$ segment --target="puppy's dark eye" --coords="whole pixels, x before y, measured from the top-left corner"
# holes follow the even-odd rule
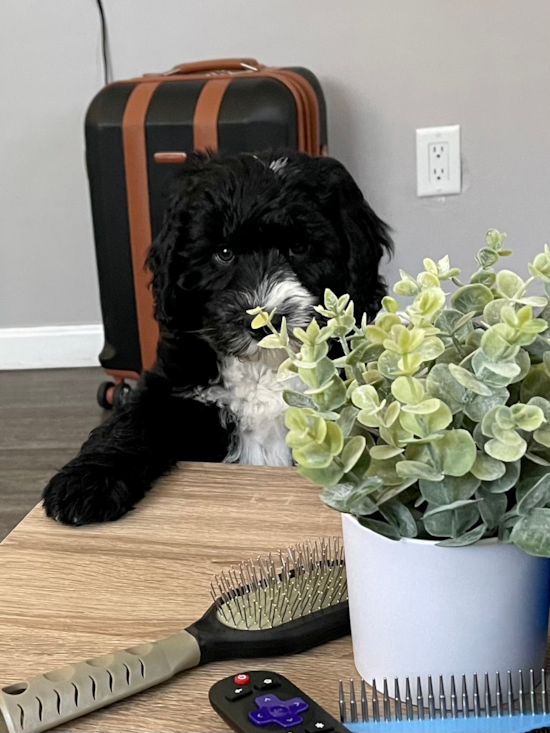
[[[235,256],[234,251],[227,247],[222,247],[217,250],[215,255],[216,259],[225,264],[229,263],[234,260]]]
[[[309,244],[305,242],[295,242],[289,246],[289,255],[299,256],[303,255],[307,252],[309,248]]]

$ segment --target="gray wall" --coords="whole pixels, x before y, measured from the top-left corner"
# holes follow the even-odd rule
[[[550,2],[546,0],[268,0],[104,0],[110,26],[115,77],[120,78],[171,67],[174,63],[201,58],[249,55],[269,64],[306,65],[318,73],[328,97],[331,153],[347,164],[377,212],[394,227],[397,255],[387,270],[391,279],[399,267],[416,271],[423,256],[439,257],[448,252],[459,266],[468,267],[489,226],[507,231],[519,267],[550,238]],[[82,121],[87,104],[101,83],[98,20],[94,0],[3,0],[0,33],[0,327],[99,323],[100,318],[83,155]],[[464,178],[463,194],[444,199],[417,199],[415,189],[415,127],[457,123],[461,125]]]

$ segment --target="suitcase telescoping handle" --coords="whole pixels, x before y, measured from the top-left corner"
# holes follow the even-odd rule
[[[213,72],[218,71],[258,71],[265,67],[255,59],[251,58],[229,58],[225,59],[219,59],[188,63],[177,65],[167,73],[181,75]]]

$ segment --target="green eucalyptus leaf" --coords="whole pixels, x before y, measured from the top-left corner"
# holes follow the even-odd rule
[[[450,537],[457,538],[461,536],[477,523],[480,517],[479,511],[477,507],[477,502],[470,502],[452,510],[447,509],[430,515],[426,517],[426,513],[424,514],[423,521],[424,526],[429,534],[435,537]],[[433,508],[428,504],[428,513]]]
[[[529,296],[518,299],[518,302],[524,305],[528,305],[534,308],[542,307],[546,306],[548,302],[547,298],[540,296]]]
[[[315,403],[309,398],[301,393],[296,392],[291,390],[283,390],[283,399],[287,405],[291,407],[304,408],[315,408]],[[287,409],[287,414],[289,412]]]
[[[280,349],[284,347],[278,335],[273,334],[269,334],[262,339],[258,342],[258,346],[262,348],[273,349]]]
[[[441,471],[447,476],[463,476],[470,471],[476,459],[477,452],[475,443],[470,433],[463,429],[454,429],[446,431],[441,438],[433,443],[432,448],[432,452],[437,458]]]
[[[528,514],[532,509],[543,506],[550,502],[550,473],[546,467],[529,464],[525,464],[521,477],[518,481],[516,488],[517,513],[522,516]]]
[[[476,378],[472,373],[461,367],[450,363],[448,367],[451,374],[459,383],[462,386],[466,389],[483,396],[492,396],[492,390]]]
[[[450,301],[454,308],[464,314],[473,312],[477,315],[480,315],[487,303],[493,300],[493,294],[491,290],[484,285],[478,283],[463,286],[457,289],[451,298]]]
[[[477,260],[481,267],[486,268],[490,267],[498,262],[499,258],[499,254],[490,248],[486,247],[481,249],[478,253]]]
[[[322,446],[329,452],[332,457],[340,454],[343,448],[344,442],[344,438],[341,430],[337,423],[331,422],[325,422],[326,428],[326,433],[324,438],[322,441]]]
[[[511,410],[515,425],[518,429],[531,432],[539,428],[542,424],[544,420],[544,414],[541,408],[533,404],[524,404],[519,403],[512,405]]]
[[[312,442],[299,449],[293,449],[293,457],[297,464],[310,469],[321,469],[326,468],[332,464],[333,456],[330,451],[324,446],[312,441]]]
[[[350,405],[343,408],[340,413],[339,418],[333,418],[338,419],[338,423],[345,438],[349,437],[354,427],[359,410],[355,407]]]
[[[465,340],[469,333],[473,331],[473,326],[471,322],[476,313],[472,312],[464,314],[456,309],[449,308],[442,311],[436,320],[434,325],[442,332],[441,336],[448,335],[453,335],[461,342]]]
[[[496,276],[494,272],[490,270],[481,270],[474,273],[470,279],[470,283],[473,284],[479,283],[489,288],[492,288],[496,280]]]
[[[301,432],[306,432],[308,424],[307,418],[309,414],[300,407],[302,406],[293,406],[285,411],[285,426],[290,430]]]
[[[403,429],[421,438],[425,438],[437,432],[446,428],[452,421],[452,414],[449,407],[442,401],[437,410],[427,415],[415,415],[409,412],[402,411],[400,414],[400,423]]]
[[[452,537],[453,531],[453,519],[451,513],[445,512],[422,518],[422,523],[428,534],[434,537]]]
[[[368,518],[358,517],[359,523],[365,527],[389,539],[397,541],[401,539],[401,536],[398,530],[392,525],[381,521]]]
[[[481,339],[481,348],[491,361],[495,362],[501,360],[513,359],[518,353],[520,346],[512,343],[504,338],[498,329],[503,324],[497,324],[487,329]]]
[[[415,353],[421,357],[423,361],[430,361],[435,359],[443,353],[445,349],[444,343],[437,337],[434,336],[425,338],[421,345],[416,349]]]
[[[417,415],[430,415],[438,411],[443,403],[446,412],[450,411],[446,404],[441,402],[438,398],[431,398],[414,405],[402,405],[402,411]]]
[[[432,481],[439,481],[443,479],[444,474],[425,464],[418,461],[404,460],[397,464],[395,469],[398,475],[403,478],[407,478],[426,479]]]
[[[538,429],[533,433],[533,437],[536,442],[545,447],[550,448],[550,428],[547,424],[543,427]]]
[[[506,464],[503,462],[495,459],[481,451],[477,451],[476,459],[471,469],[471,473],[480,480],[492,482],[504,476],[506,472]]]
[[[334,312],[337,309],[338,299],[334,292],[327,287],[324,292],[324,302],[325,308],[330,310]]]
[[[284,381],[297,376],[298,372],[297,368],[292,360],[289,358],[281,363],[278,369],[277,375],[278,381]]]
[[[442,512],[446,512],[458,509],[468,505],[470,505],[478,503],[478,500],[469,499],[467,500],[458,500],[446,505],[432,507],[424,513],[424,520],[429,517]]]
[[[399,484],[392,486],[386,486],[377,494],[376,499],[377,506],[379,507],[388,501],[406,492],[406,490],[415,485],[417,480],[413,478],[409,478],[401,481]],[[407,504],[403,499],[402,503]]]
[[[349,439],[344,446],[340,458],[342,462],[345,473],[352,470],[361,457],[366,446],[366,441],[364,436],[357,435]]]
[[[320,495],[321,500],[330,507],[344,513],[350,513],[356,515],[374,514],[379,509],[370,496],[374,489],[369,490],[369,487],[359,488],[350,483],[340,483],[333,487],[323,489]],[[379,482],[372,481],[372,486],[379,485]]]
[[[501,322],[501,311],[504,306],[509,305],[510,301],[506,298],[497,298],[489,303],[488,302],[483,311],[483,318],[486,323],[491,326]]]
[[[401,537],[413,538],[417,536],[418,531],[416,522],[410,510],[397,499],[391,499],[378,508],[379,510],[389,524],[395,527],[399,533]]]
[[[355,406],[363,410],[374,411],[380,406],[380,400],[376,388],[371,385],[363,385],[356,388],[353,392],[351,396],[352,401]]]
[[[550,557],[550,508],[535,508],[527,515],[522,517],[515,525],[512,531],[510,539],[515,545],[527,553],[535,556]]]
[[[506,388],[494,389],[491,396],[476,395],[464,403],[464,413],[472,420],[476,422],[480,422],[488,411],[494,407],[506,404],[509,398],[509,393]]]
[[[313,399],[316,406],[320,411],[331,411],[336,410],[346,403],[347,392],[345,384],[339,377],[335,376],[332,381],[329,388],[325,390],[321,393],[314,396]]]
[[[550,467],[550,460],[539,454],[532,451],[526,451],[525,455],[524,457],[530,461],[531,461],[538,465],[546,467]],[[538,446],[534,446],[535,450]]]
[[[515,363],[519,366],[520,370],[518,374],[512,381],[512,383],[516,383],[522,381],[529,372],[531,368],[531,360],[528,353],[525,349],[520,349],[515,358]]]
[[[479,512],[488,529],[491,530],[497,527],[501,521],[506,511],[508,499],[506,495],[501,493],[493,493],[481,487],[475,493],[476,498],[481,500],[478,505]]]
[[[382,479],[384,486],[388,487],[399,486],[403,483],[403,478],[397,471],[397,467],[403,460],[400,454],[392,458],[379,461],[372,458],[367,473],[368,476],[377,476]]]
[[[420,491],[425,500],[434,506],[448,505],[458,501],[472,498],[476,491],[480,485],[480,481],[470,473],[460,477],[445,476],[443,480],[438,482],[429,481],[422,479],[419,482]]]
[[[441,400],[447,404],[453,414],[455,414],[461,410],[465,392],[465,390],[450,373],[448,364],[443,364],[439,363],[433,366],[426,379],[426,390],[428,394]]]
[[[391,391],[394,397],[401,402],[408,405],[415,405],[420,403],[423,401],[425,394],[425,390],[421,381],[413,377],[407,377],[403,376],[398,378],[391,384]]]
[[[508,270],[500,270],[496,276],[496,285],[498,289],[506,298],[511,299],[521,297],[522,291],[524,291],[525,283],[516,273]]]
[[[394,447],[387,445],[374,445],[370,450],[371,459],[372,458],[376,460],[381,461],[392,458],[403,453],[404,448],[398,447]]]
[[[344,474],[342,467],[333,460],[328,467],[322,468],[309,468],[303,465],[298,465],[297,467],[298,473],[309,480],[316,485],[329,488],[335,486],[340,481]]]
[[[307,430],[301,431],[296,431],[292,430],[286,434],[286,444],[292,449],[297,449],[299,450],[310,445],[313,441],[311,436]]]
[[[317,388],[327,383],[332,379],[336,372],[334,365],[330,359],[324,356],[316,365],[314,369],[307,369],[298,365],[298,373],[302,381],[310,387],[313,388]]]
[[[381,374],[388,379],[394,380],[402,374],[398,364],[400,359],[399,355],[385,350],[378,359],[378,368]]]
[[[521,384],[520,394],[520,398],[523,403],[529,402],[531,398],[536,396],[545,397],[550,395],[550,377],[546,372],[543,364],[533,366]]]
[[[518,461],[525,453],[527,446],[526,442],[514,430],[506,431],[508,437],[506,443],[498,439],[494,438],[488,441],[485,445],[485,451],[493,458],[506,462]]]
[[[517,483],[521,469],[521,461],[513,461],[504,464],[506,468],[506,473],[499,478],[492,481],[482,481],[483,488],[494,494],[500,494],[514,487]]]
[[[483,538],[487,528],[484,524],[482,524],[466,532],[456,538],[450,538],[437,543],[437,546],[446,547],[461,547],[474,544]]]

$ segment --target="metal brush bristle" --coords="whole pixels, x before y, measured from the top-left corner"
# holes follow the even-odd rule
[[[343,543],[339,537],[310,541],[278,551],[275,558],[272,554],[242,563],[222,572],[211,586],[211,594],[217,606],[217,618],[227,626],[238,629],[252,631],[269,629],[348,600]]]
[[[448,704],[444,678],[439,676],[439,705],[437,709],[433,677],[427,676],[427,710],[423,709],[425,700],[420,676],[416,678],[416,692],[411,692],[413,685],[409,677],[405,677],[405,714],[403,715],[399,681],[395,678],[393,707],[389,696],[387,680],[383,678],[383,715],[381,715],[380,688],[373,679],[370,694],[367,693],[365,681],[361,679],[361,720],[359,720],[354,681],[350,680],[350,716],[347,715],[346,695],[343,684],[339,682],[339,705],[341,722],[348,723],[392,722],[405,720],[409,721],[434,720],[454,720],[472,717],[479,718],[512,716],[533,718],[547,714],[549,707],[546,676],[546,670],[542,668],[540,686],[536,685],[535,672],[531,669],[525,679],[521,670],[517,676],[519,682],[517,694],[513,690],[512,673],[507,672],[506,689],[503,694],[500,673],[495,673],[494,682],[488,673],[483,675],[483,692],[480,691],[481,680],[474,674],[469,689],[465,674],[461,676],[461,696],[457,694],[455,675],[450,676],[450,707]],[[529,686],[524,687],[524,681],[527,677]],[[413,708],[413,699],[416,703]]]

